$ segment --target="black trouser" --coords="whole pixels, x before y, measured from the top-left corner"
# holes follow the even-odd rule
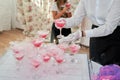
[[[116,64],[120,65],[120,26],[118,26],[114,31],[113,33],[107,36],[102,37],[90,38],[90,59],[103,65],[114,64]],[[92,28],[94,28],[98,26],[94,26],[93,24]]]
[[[52,43],[55,38],[57,41],[58,41],[57,38],[57,37],[60,33],[60,30],[55,27],[55,23],[52,24],[51,39],[51,41]],[[71,33],[71,29],[69,28],[64,28],[61,30],[62,32],[61,31],[62,35],[67,36]],[[57,43],[58,43],[58,42],[57,42]]]

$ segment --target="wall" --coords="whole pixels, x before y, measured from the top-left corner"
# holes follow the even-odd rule
[[[16,22],[15,18],[16,12],[15,2],[16,4],[15,0],[0,0],[0,31],[6,30],[10,30],[11,28],[15,28],[16,27],[16,23],[15,20]]]

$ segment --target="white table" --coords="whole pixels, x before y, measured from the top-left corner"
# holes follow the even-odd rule
[[[64,63],[62,65],[63,68],[62,69],[63,73],[59,74],[54,74],[54,70],[53,69],[49,69],[51,70],[49,74],[39,77],[40,78],[36,80],[90,80],[90,70],[89,70],[90,68],[88,64],[88,59],[87,54],[77,54],[73,56],[68,56],[66,57],[71,57],[78,60],[76,61],[78,62],[72,62],[74,63],[70,62]],[[29,69],[27,72],[27,68],[23,67],[22,69],[22,73],[18,73],[18,71],[16,69],[16,61],[12,54],[12,51],[8,50],[6,54],[0,59],[0,80],[32,80],[34,79],[30,78],[31,73],[33,73],[32,70]],[[52,72],[53,70],[53,74]],[[99,70],[99,67],[98,68]]]

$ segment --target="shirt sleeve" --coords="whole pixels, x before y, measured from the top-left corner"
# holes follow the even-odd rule
[[[120,0],[114,0],[113,4],[109,12],[107,18],[106,16],[106,21],[104,25],[100,26],[97,28],[92,29],[88,30],[85,31],[86,35],[86,37],[97,37],[106,36],[113,33],[113,32],[117,27],[120,21]]]
[[[80,1],[77,7],[76,8],[76,9],[72,17],[70,18],[64,18],[66,22],[65,28],[69,28],[79,25],[82,20],[83,19],[85,15],[85,11],[84,4],[83,0],[80,0]]]
[[[50,10],[53,11],[58,11],[58,9],[56,3],[57,2],[54,2],[51,7]]]

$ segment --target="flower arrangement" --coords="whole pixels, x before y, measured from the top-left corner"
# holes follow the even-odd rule
[[[95,80],[120,80],[120,66],[119,66],[115,64],[111,64],[113,65],[108,65],[101,67],[99,72],[97,76],[97,79]]]

